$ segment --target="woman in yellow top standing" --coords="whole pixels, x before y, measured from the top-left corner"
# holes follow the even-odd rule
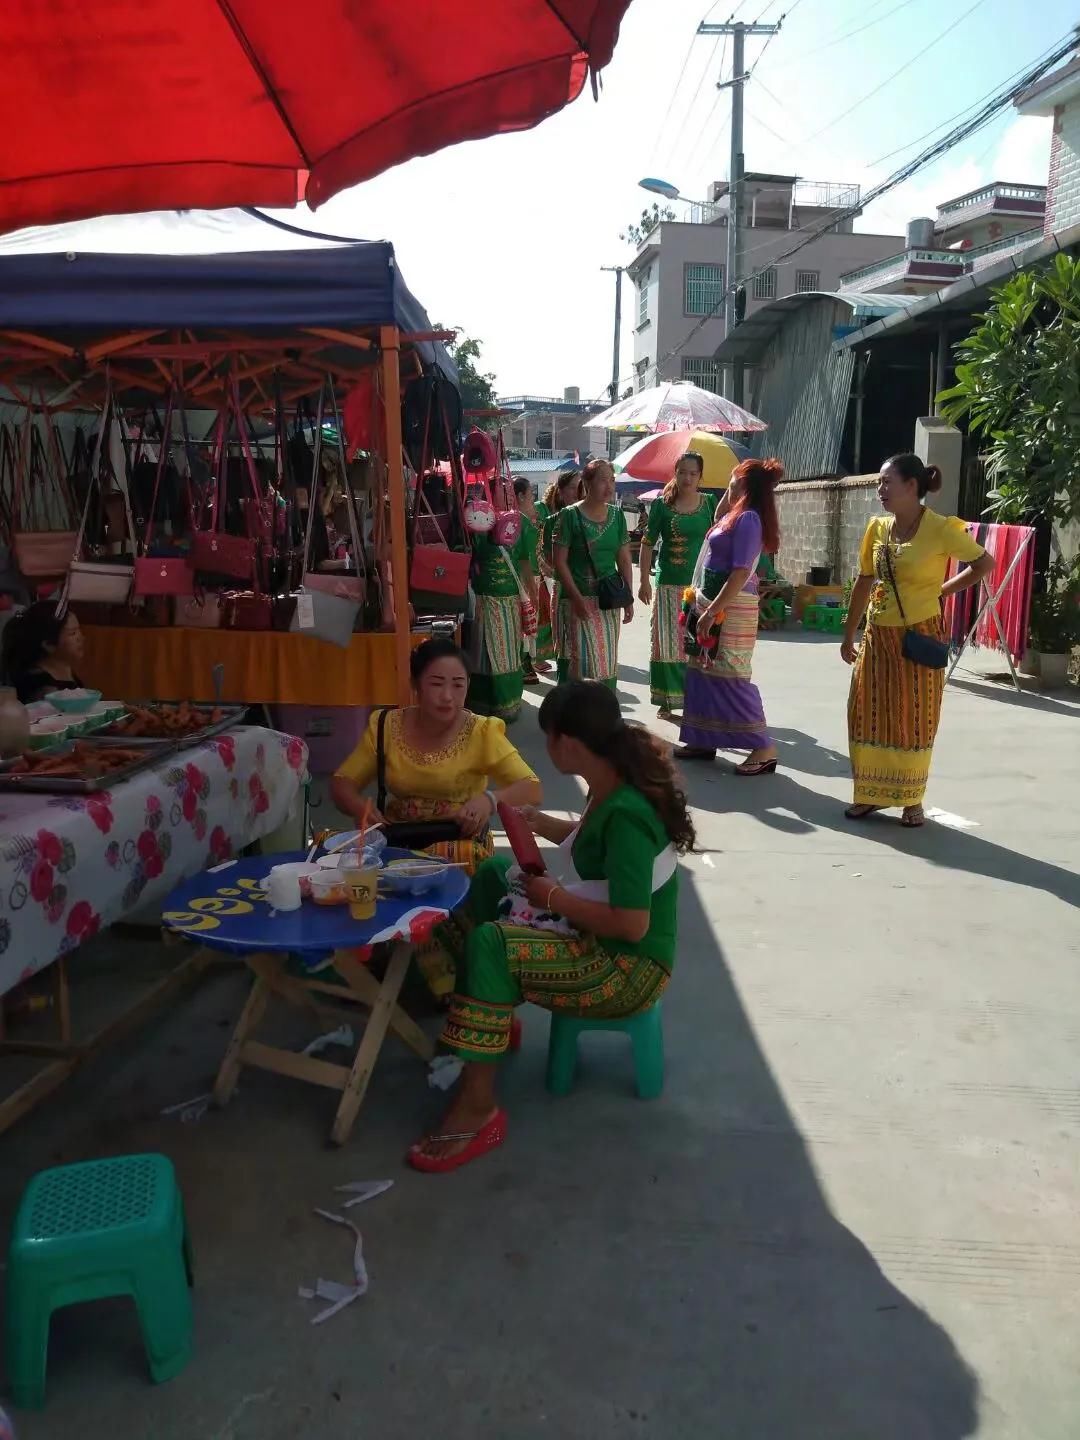
[[[474,714],[465,708],[469,674],[464,653],[449,639],[429,639],[413,651],[409,666],[417,703],[409,708],[392,710],[382,719],[387,800],[385,817],[365,802],[364,791],[377,778],[380,711],[373,712],[361,742],[340,767],[331,785],[336,807],[359,820],[366,807],[369,820],[404,821],[453,820],[459,826],[460,838],[431,845],[430,853],[474,868],[495,851],[489,829],[499,801],[514,805],[537,804],[542,790],[538,779],[507,738],[503,720]]]
[[[902,824],[912,828],[924,824],[923,803],[944,690],[946,649],[942,605],[946,597],[976,584],[993,570],[994,558],[975,542],[959,518],[939,515],[923,506],[926,495],[941,488],[941,471],[913,454],[894,455],[882,465],[878,494],[887,516],[870,521],[860,551],[860,573],[852,592],[841,650],[844,661],[854,666],[848,709],[849,746],[854,780],[854,804],[845,812],[849,819],[861,820],[884,808],[902,807]],[[908,632],[938,642],[939,655],[925,654],[936,647],[910,643]],[[968,563],[953,579],[945,580],[950,559]],[[856,647],[857,630],[870,606],[862,646]]]

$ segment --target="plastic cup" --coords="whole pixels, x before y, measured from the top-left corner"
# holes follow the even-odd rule
[[[289,912],[298,909],[301,903],[301,896],[299,878],[290,867],[282,866],[271,869],[266,884],[266,892],[272,908],[280,912]]]
[[[350,868],[344,872],[344,881],[349,894],[350,916],[361,921],[373,919],[376,912],[377,880],[378,870],[369,866],[362,868]]]

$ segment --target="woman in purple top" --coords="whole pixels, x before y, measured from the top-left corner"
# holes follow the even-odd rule
[[[751,751],[747,759],[734,772],[742,777],[774,773],[777,753],[767,729],[760,692],[751,680],[751,662],[758,629],[758,597],[757,566],[761,553],[775,554],[780,542],[774,491],[784,472],[779,460],[747,460],[735,468],[729,487],[727,508],[707,538],[695,573],[696,655],[689,654],[679,756],[688,760],[712,760],[718,748]]]

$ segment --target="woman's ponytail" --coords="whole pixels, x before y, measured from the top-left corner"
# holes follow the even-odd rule
[[[692,851],[696,843],[696,835],[686,795],[678,784],[675,770],[665,743],[642,727],[624,722],[611,738],[608,756],[622,780],[637,789],[650,803],[657,812],[672,844],[680,854]]]

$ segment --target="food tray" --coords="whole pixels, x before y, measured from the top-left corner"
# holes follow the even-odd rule
[[[0,763],[0,791],[23,793],[70,794],[84,795],[110,789],[152,766],[160,756],[154,752],[148,752],[127,765],[99,776],[87,777],[62,777],[47,775],[12,773],[11,768],[16,762],[15,758]],[[57,756],[75,749],[73,742],[52,753]]]
[[[121,734],[99,733],[94,735],[94,743],[141,750],[145,749],[156,757],[192,748],[214,737],[243,722],[248,706],[238,705],[216,707],[208,705],[204,707],[200,701],[200,708],[219,708],[224,712],[221,720],[189,734],[177,736],[150,736],[132,737]],[[160,702],[146,701],[128,702],[135,708],[154,710],[161,708]]]

